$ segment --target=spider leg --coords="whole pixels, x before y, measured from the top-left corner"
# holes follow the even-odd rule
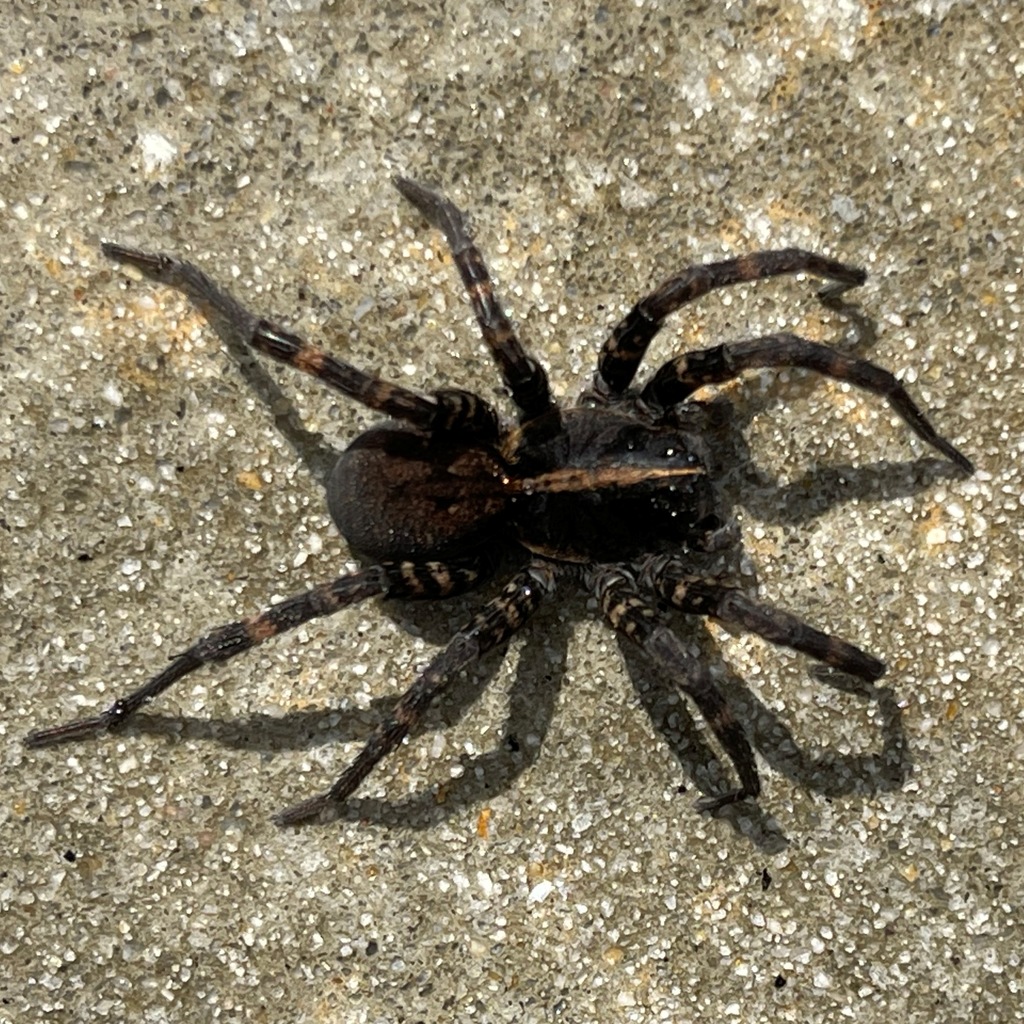
[[[312,619],[330,614],[374,596],[394,598],[436,598],[455,594],[474,586],[482,572],[478,564],[467,561],[462,563],[385,563],[354,572],[291,597],[249,618],[219,627],[173,658],[166,668],[135,691],[117,700],[99,715],[31,732],[23,741],[28,748],[39,748],[79,739],[122,726],[137,711],[182,678],[209,662],[226,661],[277,635]]]
[[[456,390],[440,390],[429,398],[395,384],[380,380],[269,321],[250,312],[195,265],[165,254],[152,254],[104,241],[101,248],[108,257],[134,266],[149,279],[179,290],[198,308],[215,329],[238,336],[254,350],[319,379],[329,386],[373,409],[426,430],[458,431],[488,439],[496,439],[498,432],[496,413],[486,401],[468,392]]]
[[[544,368],[525,351],[494,292],[493,285],[482,256],[469,234],[463,213],[443,195],[407,178],[395,177],[394,183],[399,192],[418,209],[434,227],[443,233],[469,296],[484,338],[519,409],[524,422],[555,408]]]
[[[714,682],[706,667],[688,653],[683,645],[664,623],[658,613],[641,593],[630,576],[619,567],[604,565],[591,570],[589,578],[607,621],[617,632],[633,641],[657,664],[675,678],[681,678],[681,687],[691,697],[736,768],[741,785],[723,794],[698,801],[698,810],[710,811],[747,798],[756,798],[760,792],[760,783],[752,750],[742,728],[734,717],[725,698]]]
[[[328,790],[280,812],[273,820],[281,826],[296,825],[318,817],[328,808],[343,803],[356,789],[377,764],[400,744],[406,735],[416,727],[433,701],[447,689],[456,673],[478,660],[486,652],[508,640],[554,589],[555,576],[551,566],[535,562],[514,577],[497,597],[491,601],[451,640],[446,648],[431,661],[397,703],[388,716],[374,731],[361,751],[346,770]]]
[[[830,279],[835,283],[819,292],[822,297],[834,298],[850,288],[863,284],[866,279],[865,271],[808,251],[796,249],[759,252],[732,259],[688,268],[663,283],[639,302],[613,330],[599,357],[595,388],[606,393],[621,393],[629,386],[652,339],[660,329],[665,318],[682,306],[716,289],[742,282],[748,282],[781,275],[805,272]]]
[[[869,361],[845,355],[827,346],[787,333],[778,333],[744,341],[729,343],[677,356],[661,367],[643,391],[643,399],[654,406],[666,408],[681,402],[699,387],[731,380],[747,369],[771,367],[795,367],[812,370],[825,376],[847,382],[883,397],[917,436],[940,452],[965,474],[974,473],[971,461],[938,433],[898,379],[889,371]]]
[[[873,682],[885,673],[886,666],[882,661],[846,641],[816,629],[791,613],[756,601],[737,589],[688,574],[682,561],[674,556],[656,556],[647,560],[641,570],[640,582],[683,612],[712,617],[726,624],[754,633],[775,644],[791,648],[839,670]]]

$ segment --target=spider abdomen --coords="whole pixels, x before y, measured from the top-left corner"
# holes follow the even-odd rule
[[[499,529],[508,503],[501,486],[506,474],[499,454],[488,446],[445,440],[408,429],[384,427],[365,431],[339,458],[327,483],[328,511],[353,550],[370,559],[382,561],[415,561],[452,558],[473,553],[490,540]]]

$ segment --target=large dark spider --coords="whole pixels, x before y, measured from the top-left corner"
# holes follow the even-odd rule
[[[257,351],[310,374],[394,421],[361,434],[339,458],[327,483],[328,508],[341,533],[368,566],[296,595],[250,618],[218,628],[178,655],[160,674],[95,716],[30,733],[25,742],[39,748],[123,726],[137,710],[184,676],[208,662],[227,660],[280,633],[368,598],[441,598],[469,590],[484,577],[498,547],[512,548],[522,565],[504,588],[431,660],[331,788],[276,815],[279,825],[298,824],[339,806],[418,723],[455,675],[518,631],[564,577],[594,592],[608,624],[681,682],[734,764],[741,784],[728,792],[699,801],[705,811],[760,794],[760,783],[749,742],[709,673],[666,626],[659,603],[747,630],[868,681],[885,673],[883,661],[692,567],[698,553],[713,547],[723,525],[709,473],[709,412],[689,397],[702,386],[725,382],[752,368],[803,367],[885,397],[914,432],[968,475],[972,462],[936,432],[899,381],[886,369],[785,332],[676,355],[640,389],[630,387],[646,349],[668,315],[714,288],[802,271],[832,280],[830,296],[865,282],[864,271],[798,248],[764,252],[686,269],[644,297],[614,329],[602,349],[593,386],[571,409],[555,405],[543,367],[526,353],[495,296],[487,270],[458,209],[442,195],[402,177],[394,184],[447,239],[485,340],[519,411],[519,425],[504,427],[488,401],[462,390],[437,390],[427,397],[373,377],[248,311],[189,263],[104,242],[103,253],[183,292],[214,322],[227,323]]]

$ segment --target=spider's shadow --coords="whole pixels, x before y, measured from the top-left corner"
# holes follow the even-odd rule
[[[583,599],[568,597],[566,614],[559,615],[552,606],[539,613],[533,627],[524,631],[500,742],[484,754],[460,756],[460,777],[431,785],[425,779],[413,795],[402,798],[350,797],[333,819],[377,823],[388,827],[429,828],[459,812],[483,804],[497,792],[506,792],[536,760],[550,726],[566,672],[566,654],[573,624],[580,615]],[[711,666],[716,681],[743,725],[749,740],[773,770],[794,780],[802,788],[830,798],[850,794],[868,795],[901,787],[911,770],[899,707],[892,691],[817,665],[809,670],[819,681],[858,699],[876,702],[883,727],[882,749],[874,754],[840,755],[828,748],[814,756],[799,747],[788,725],[751,692],[743,679],[727,667],[711,635],[690,616],[675,614],[676,624],[699,647],[701,662]],[[227,720],[139,713],[126,729],[193,740],[210,739],[223,745],[273,756],[272,751],[363,744],[399,694],[379,697],[363,710],[324,708],[275,716],[259,714]],[[676,682],[656,669],[633,646],[620,642],[623,659],[639,700],[682,768],[681,794],[691,780],[704,795],[711,796],[728,788],[730,766],[706,741],[706,730],[697,724]],[[506,651],[493,652],[456,681],[410,736],[410,742],[422,744],[422,734],[449,730],[466,714],[502,667]],[[787,841],[777,822],[758,802],[747,801],[716,812],[765,852],[777,852]],[[451,634],[447,616],[418,605],[415,629],[419,630],[425,617],[433,617],[440,642]],[[323,779],[314,769],[298,788],[322,789],[338,771],[331,767]],[[480,598],[468,595],[461,600],[468,617]],[[692,811],[681,801],[680,817]]]
[[[700,649],[700,660],[711,668],[716,684],[724,694],[751,743],[775,772],[788,776],[805,791],[820,793],[829,799],[848,794],[868,795],[901,787],[912,770],[900,710],[892,691],[818,665],[810,670],[818,681],[858,698],[876,702],[883,725],[883,748],[875,754],[843,755],[828,749],[814,756],[798,746],[790,727],[751,692],[746,681],[727,666],[708,631],[699,627],[687,633]],[[723,770],[722,757],[705,742],[706,731],[696,725],[689,704],[674,681],[658,671],[631,646],[620,643],[624,660],[638,697],[680,765],[687,780],[692,780],[705,796],[713,797],[734,785]],[[766,853],[777,852],[788,843],[776,819],[757,801],[746,801],[721,808],[715,815],[725,818]],[[724,761],[726,774],[732,767]],[[685,792],[685,782],[678,791]]]
[[[535,629],[524,631],[501,740],[491,751],[478,755],[462,755],[460,777],[432,786],[425,780],[416,794],[399,800],[352,796],[337,812],[336,819],[378,823],[391,827],[430,828],[461,809],[480,805],[495,793],[507,790],[536,760],[550,725],[567,667],[566,656],[572,620],[560,617],[552,606],[537,615],[546,627],[542,642]],[[273,751],[363,744],[401,694],[397,692],[377,698],[365,709],[328,707],[276,716],[258,713],[230,720],[137,713],[126,727],[125,733],[142,732],[189,740],[211,739],[221,745],[268,754]],[[500,670],[508,651],[504,648],[489,653],[470,670],[455,679],[443,698],[433,703],[417,728],[410,735],[409,743],[422,743],[422,734],[448,731],[468,712]],[[381,604],[397,619],[440,646],[451,638],[450,613],[440,614],[436,605],[394,602]],[[300,786],[323,790],[340,771],[345,759],[339,755],[339,765],[320,778],[315,770],[303,778]],[[447,604],[458,603],[469,620],[483,601],[479,590]],[[275,793],[273,799],[285,802],[286,796]]]
[[[275,426],[318,483],[324,486],[338,458],[340,453],[325,441],[321,433],[308,430],[299,415],[295,404],[251,347],[241,325],[222,315],[214,307],[203,310],[212,327],[237,367],[247,386],[265,407],[274,420]]]
[[[702,404],[714,434],[712,448],[716,460],[713,470],[726,511],[743,506],[756,520],[777,525],[799,526],[813,521],[833,508],[853,501],[879,504],[920,493],[941,479],[958,478],[960,474],[948,461],[930,456],[897,462],[885,460],[860,465],[838,464],[808,468],[802,475],[782,487],[758,465],[743,433],[753,420],[781,403],[807,396],[822,386],[823,378],[812,371],[791,370],[784,391],[781,384],[764,390],[753,387],[754,375],[727,396],[719,395]],[[830,347],[851,357],[868,358],[878,339],[875,323],[851,302],[833,298],[820,302],[850,322],[850,331],[830,342]],[[879,398],[860,391],[861,401],[880,402]],[[908,439],[911,435],[905,427],[900,429]]]

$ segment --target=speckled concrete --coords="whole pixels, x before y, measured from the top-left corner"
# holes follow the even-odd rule
[[[3,811],[0,863],[0,1021],[31,1021],[904,1021],[1020,1019],[1024,709],[1022,624],[1021,119],[1024,12],[1000,2],[703,4],[684,16],[670,3],[424,5],[302,2],[78,5],[14,2],[0,11],[0,220],[0,537]],[[319,476],[325,458],[375,417],[284,371],[243,368],[177,294],[131,279],[96,251],[100,237],[188,254],[253,305],[406,385],[471,387],[493,396],[497,385],[442,247],[388,184],[396,171],[441,183],[468,209],[511,312],[567,398],[585,384],[608,326],[651,284],[690,261],[789,243],[825,250],[871,270],[852,318],[824,309],[801,280],[737,289],[674,319],[651,354],[784,328],[860,350],[899,372],[945,432],[979,464],[969,481],[947,472],[879,401],[801,374],[759,375],[734,389],[736,471],[725,481],[763,594],[885,657],[891,672],[867,694],[755,639],[678,625],[717,667],[757,746],[765,788],[761,802],[709,820],[694,813],[694,794],[721,779],[699,722],[570,597],[540,615],[504,658],[490,658],[364,786],[342,822],[282,833],[268,816],[333,778],[414,671],[474,609],[473,598],[423,609],[363,605],[186,681],[120,737],[30,753],[19,742],[28,730],[105,704],[208,628],[343,571],[349,555],[325,515]]]

